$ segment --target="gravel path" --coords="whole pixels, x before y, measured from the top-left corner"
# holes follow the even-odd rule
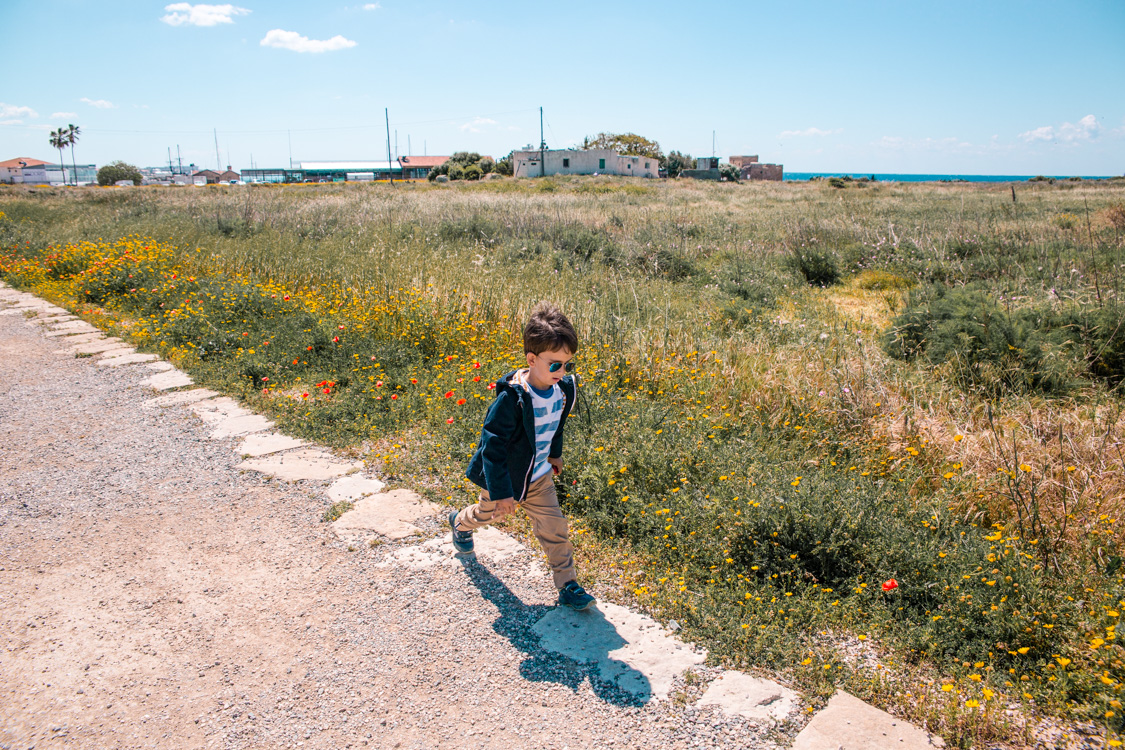
[[[145,409],[140,404],[155,394],[138,383],[153,372],[143,364],[118,368],[96,367],[91,360],[55,353],[63,344],[22,315],[0,315],[0,695],[0,748],[62,747],[555,748],[770,748],[789,745],[781,732],[691,705],[703,688],[678,684],[671,699],[643,704],[597,679],[589,666],[541,649],[531,627],[555,602],[548,575],[529,575],[532,557],[416,569],[378,564],[404,543],[349,549],[321,523],[326,482],[287,483],[237,469],[236,440],[208,440],[208,429],[187,408]],[[443,533],[433,519],[426,534]],[[719,673],[702,667],[704,682]]]

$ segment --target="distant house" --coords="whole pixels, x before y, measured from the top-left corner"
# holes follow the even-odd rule
[[[536,177],[560,174],[589,175],[614,175],[653,178],[658,177],[659,164],[657,158],[621,155],[610,149],[594,149],[584,150],[570,149],[542,150],[528,148],[513,151],[511,159],[514,177]]]
[[[197,171],[192,174],[192,180],[195,185],[218,184],[229,184],[241,181],[241,175],[237,172],[232,170],[228,164],[227,169],[222,172],[206,169]]]
[[[19,157],[0,162],[0,183],[14,184],[23,182],[23,171],[25,167],[32,166],[39,166],[47,164],[47,162],[29,157]]]
[[[402,170],[401,178],[406,179],[426,179],[434,168],[443,164],[451,157],[447,156],[399,156],[398,161]]]
[[[719,181],[721,178],[719,167],[720,158],[716,157],[700,157],[696,159],[696,168],[692,169],[685,169],[680,171],[679,176],[685,178]]]
[[[732,156],[728,159],[731,164],[740,169],[740,180],[760,180],[783,181],[783,165],[759,163],[757,154],[749,156]]]

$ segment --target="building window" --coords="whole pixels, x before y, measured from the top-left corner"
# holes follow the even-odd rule
[[[631,169],[632,165],[631,163],[628,163],[627,166],[628,169]]]
[[[563,167],[565,168],[569,168],[570,164],[569,163],[569,158],[564,158],[563,161]]]
[[[649,162],[645,162],[644,168],[647,169],[651,168],[650,167],[650,163]]]
[[[605,159],[603,159],[605,158],[599,159],[599,169],[605,169]]]

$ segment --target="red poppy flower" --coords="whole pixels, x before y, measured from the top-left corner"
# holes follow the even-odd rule
[[[290,300],[290,296],[288,295],[286,295],[282,298],[287,301]]]
[[[269,379],[268,376],[265,376],[261,378],[263,382],[268,382]]]
[[[292,363],[293,365],[297,365],[299,362],[299,360],[298,359],[294,359]]]
[[[345,326],[343,325],[339,325],[338,328],[340,330],[345,330]]]
[[[416,384],[418,382],[416,378],[411,378],[410,381],[412,384]]]
[[[886,581],[882,584],[882,589],[885,593],[893,590],[897,588],[899,584],[898,584],[897,580],[892,578]]]
[[[479,382],[481,379],[482,378],[478,375],[473,378],[473,382]]]
[[[450,398],[454,395],[454,391],[450,390],[444,394],[444,398]]]
[[[339,342],[339,338],[340,337],[336,336],[331,340],[335,343],[337,343]]]
[[[330,388],[324,388],[323,391],[324,394],[330,394]]]
[[[479,369],[481,368],[481,364],[478,362],[474,361],[473,366],[474,369]]]
[[[457,401],[456,404],[460,406],[460,405],[464,405],[466,403],[466,399],[462,398]]]
[[[446,420],[447,424],[451,424],[454,422],[454,418],[451,417]]]
[[[495,382],[488,384],[487,388],[491,390],[496,388],[496,384]]]
[[[307,399],[309,395],[306,391],[305,393],[302,394],[302,399]]]
[[[376,382],[376,387],[382,387],[383,385],[383,380],[382,382],[381,380]]]
[[[391,400],[397,400],[398,396],[398,394],[394,394],[391,396]]]

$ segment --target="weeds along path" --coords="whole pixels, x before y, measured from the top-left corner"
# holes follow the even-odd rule
[[[379,567],[386,548],[348,549],[319,520],[324,508],[321,482],[284,483],[239,470],[232,442],[208,439],[208,429],[184,408],[142,409],[151,392],[139,386],[146,366],[112,368],[59,352],[61,339],[44,337],[42,328],[9,309],[0,318],[0,635],[6,648],[0,666],[0,744],[6,747],[387,747],[435,748],[494,747],[774,747],[762,723],[733,719],[677,701],[632,702],[593,678],[587,665],[539,649],[524,635],[555,598],[547,576],[526,576],[527,558],[488,567],[479,580],[456,567]]]

